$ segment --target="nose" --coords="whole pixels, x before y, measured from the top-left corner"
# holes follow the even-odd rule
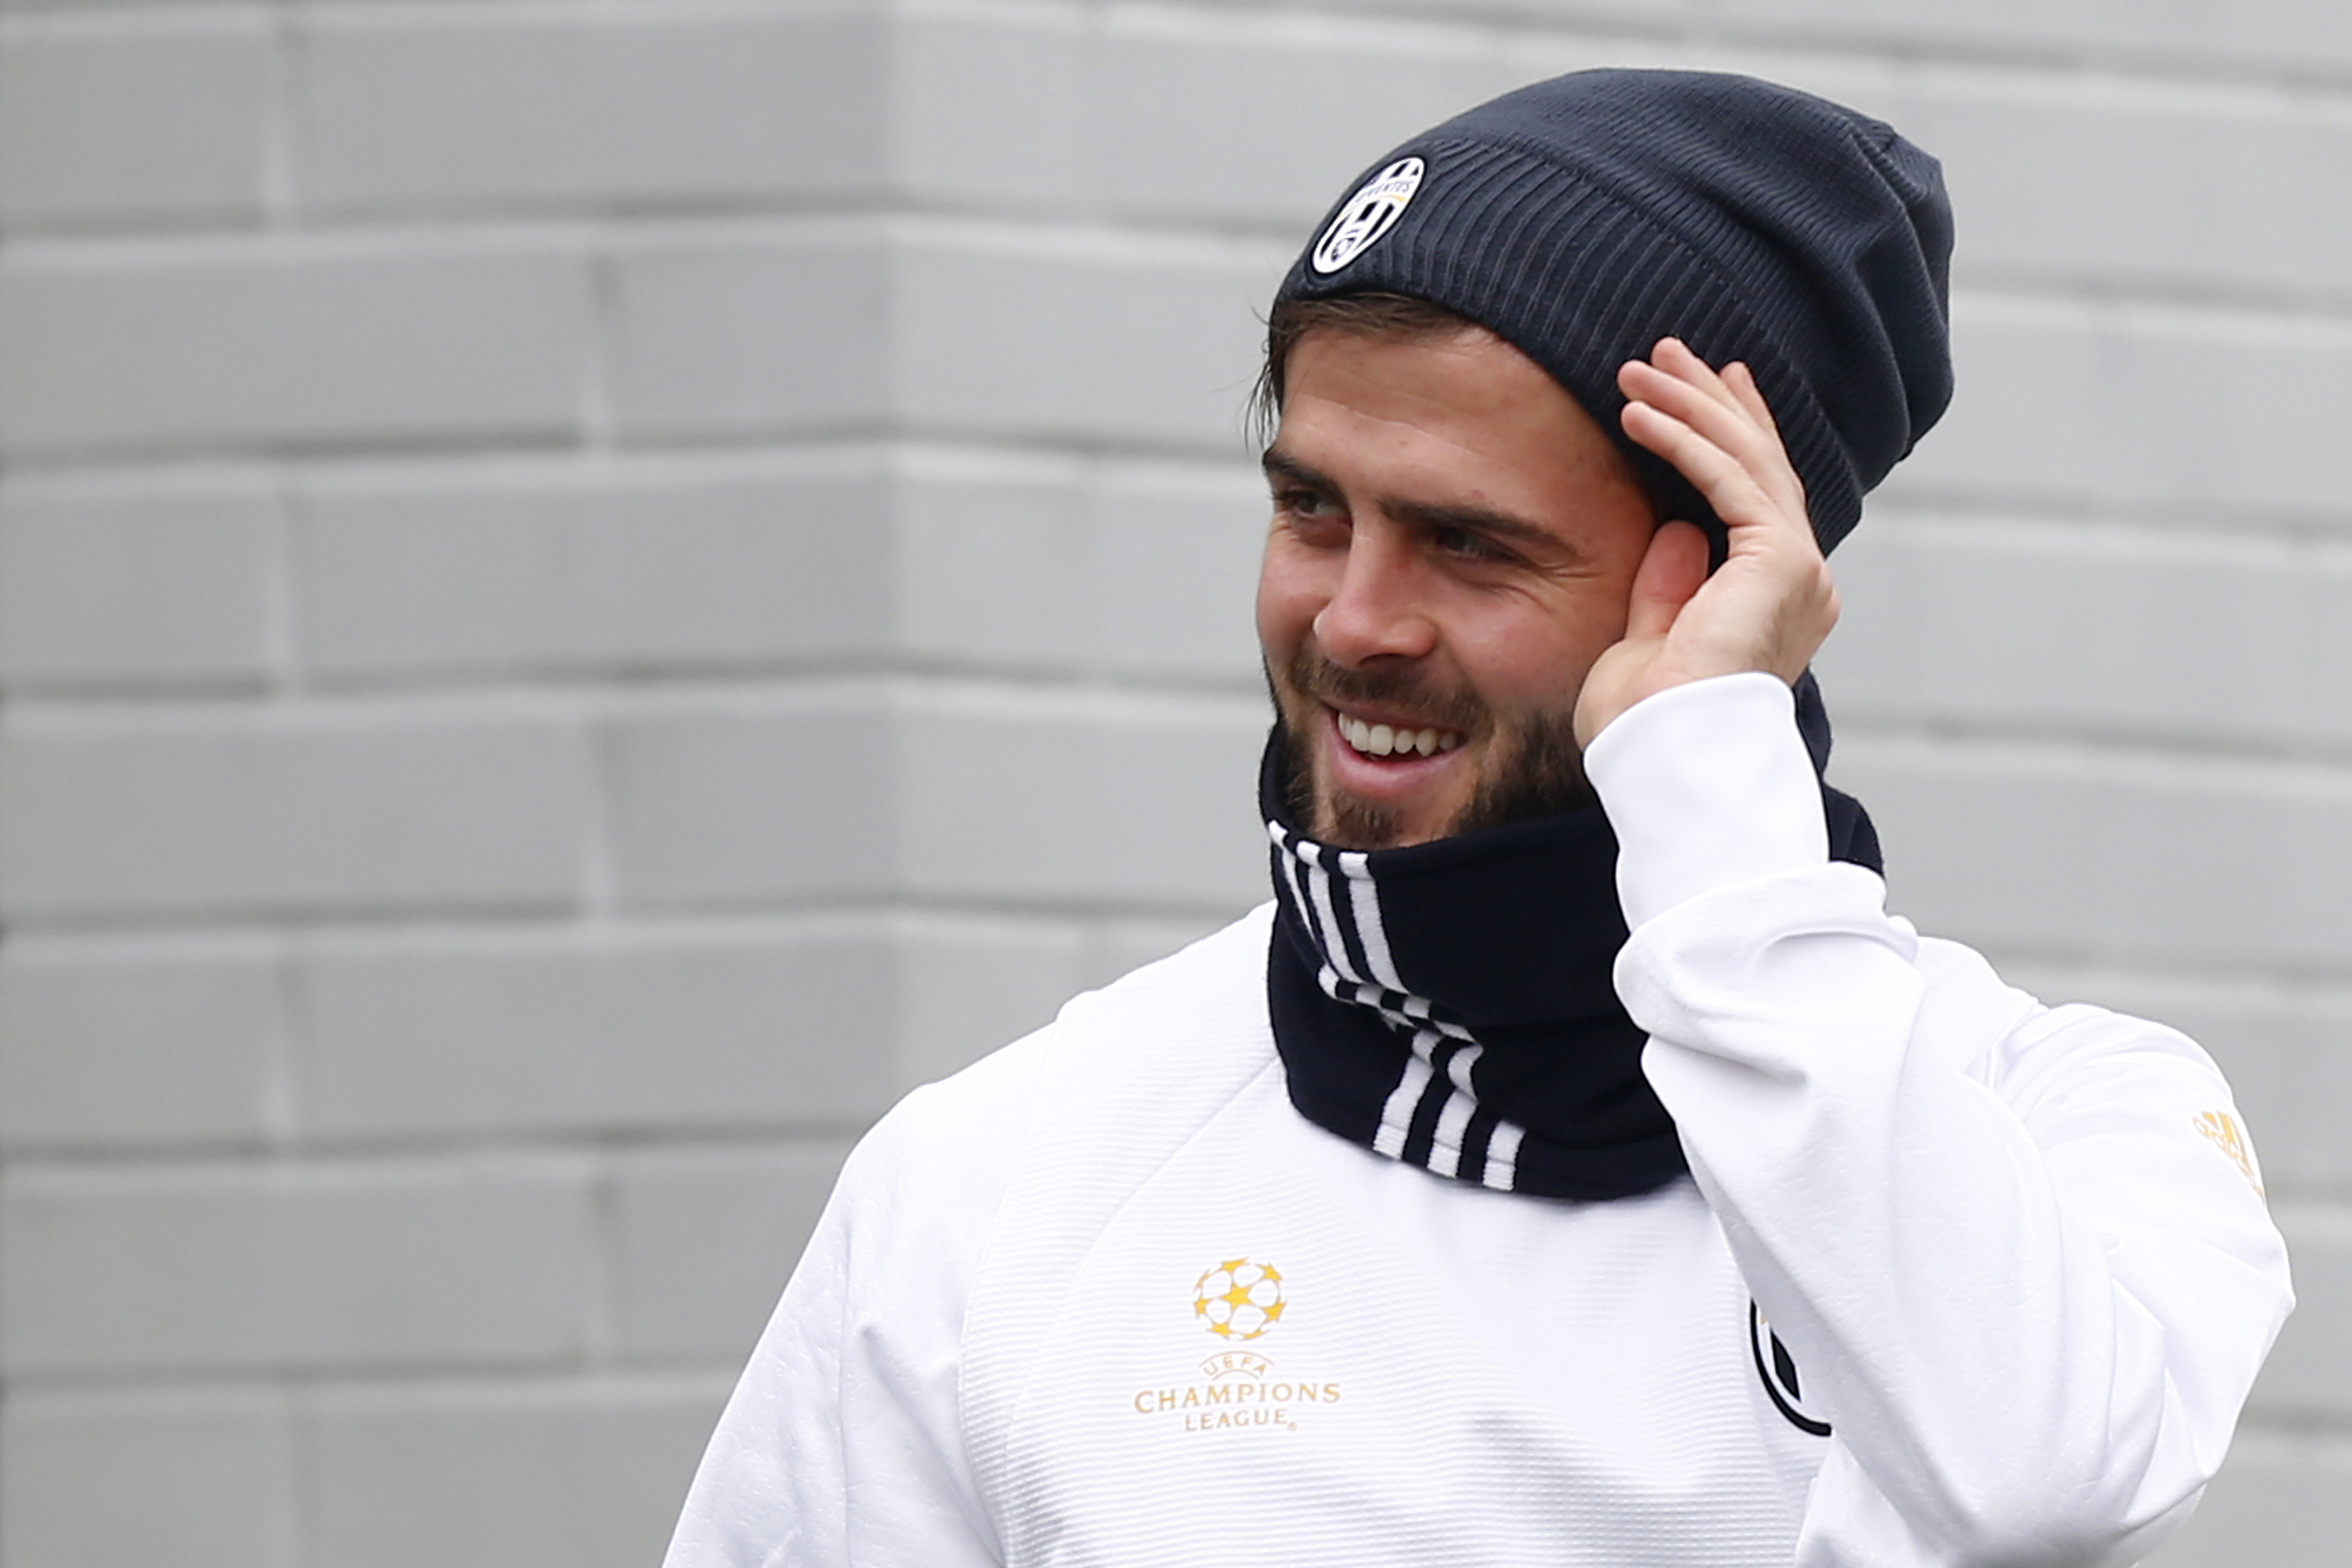
[[[1316,638],[1325,656],[1345,668],[1366,668],[1381,661],[1419,658],[1433,650],[1437,633],[1423,599],[1417,561],[1409,542],[1391,530],[1359,526],[1352,536],[1336,587],[1313,621]]]

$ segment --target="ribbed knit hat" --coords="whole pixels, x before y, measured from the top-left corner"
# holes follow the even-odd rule
[[[1668,334],[1679,337],[1713,365],[1743,360],[1756,375],[1806,489],[1816,537],[1829,550],[1860,520],[1862,499],[1942,414],[1951,393],[1947,295],[1951,219],[1937,163],[1878,121],[1797,90],[1728,74],[1609,69],[1573,73],[1513,91],[1403,142],[1352,185],[1279,288],[1280,301],[1376,291],[1420,297],[1488,328],[1549,371],[1626,451],[1665,514],[1722,531],[1712,512],[1673,468],[1622,437],[1617,369]]]

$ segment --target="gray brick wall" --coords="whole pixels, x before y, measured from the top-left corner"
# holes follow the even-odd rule
[[[1752,69],[1882,111],[1944,155],[1960,206],[1959,403],[1840,555],[1849,620],[1824,662],[1844,776],[1887,829],[1896,904],[2049,994],[2114,1001],[2191,1027],[2231,1068],[2263,1144],[2305,1298],[2226,1477],[2168,1565],[2336,1563],[2352,1458],[2352,518],[2339,479],[2352,348],[2352,10],[2336,0],[1330,0],[1308,8],[1239,0],[0,0],[0,1559],[8,1568],[640,1565],[654,1560],[705,1432],[855,1133],[897,1095],[1041,1021],[1068,992],[1171,946],[1256,897],[1249,775],[1261,721],[1247,604],[1261,506],[1240,432],[1258,307],[1321,205],[1389,141],[1497,89],[1590,63]],[[1139,844],[1113,877],[1084,846]]]

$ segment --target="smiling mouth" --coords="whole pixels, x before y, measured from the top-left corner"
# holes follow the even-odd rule
[[[1334,714],[1339,733],[1352,750],[1370,757],[1429,756],[1456,749],[1464,743],[1466,737],[1459,731],[1434,728],[1403,729],[1386,723],[1372,723],[1336,710]]]

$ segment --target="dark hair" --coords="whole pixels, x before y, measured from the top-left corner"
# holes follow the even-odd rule
[[[1279,420],[1286,388],[1287,356],[1310,331],[1328,330],[1362,337],[1408,341],[1483,328],[1461,314],[1423,299],[1392,292],[1367,291],[1320,298],[1289,298],[1277,300],[1268,320],[1264,360],[1251,399],[1251,432],[1260,446],[1269,445]]]

